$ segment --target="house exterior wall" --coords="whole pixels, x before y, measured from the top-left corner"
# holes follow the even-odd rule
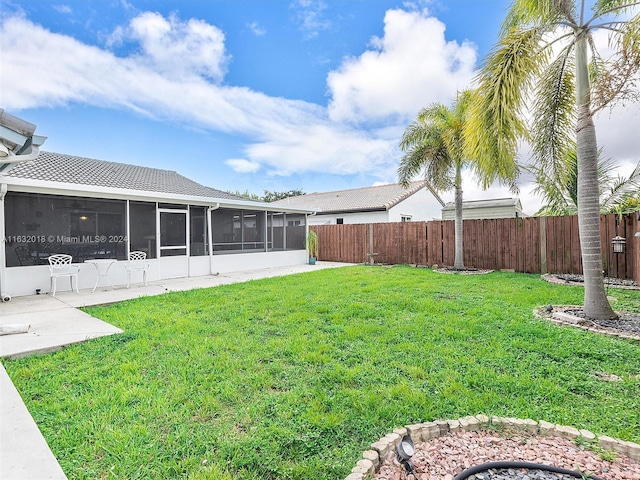
[[[206,275],[302,264],[307,263],[307,255],[305,250],[293,250],[291,251],[251,253],[214,256],[189,257],[189,277],[206,276]],[[40,290],[43,295],[50,291],[50,276],[48,266],[44,265],[36,266],[13,267],[6,269],[5,278],[6,285],[5,294],[14,297],[36,294],[36,289]],[[96,268],[91,264],[79,263],[80,271],[78,275],[78,289],[92,289],[95,285],[97,274]],[[119,288],[127,285],[127,274],[124,267],[125,262],[119,260],[110,267],[108,278],[111,284]],[[148,282],[161,280],[158,258],[149,260],[150,267],[147,273]],[[57,292],[71,290],[69,281],[66,277],[57,280]],[[142,274],[133,274],[132,279],[132,285],[142,283]],[[101,280],[99,288],[109,287]]]
[[[402,221],[402,217],[407,215],[411,217],[411,221],[428,221],[436,219],[440,219],[442,206],[430,192],[425,187],[418,191],[389,209],[389,222],[398,222]]]
[[[388,211],[381,211],[377,212],[362,212],[354,213],[318,214],[308,217],[308,221],[309,225],[319,225],[336,224],[338,218],[342,218],[344,224],[380,223],[389,222],[389,216]]]
[[[342,218],[344,224],[381,223],[394,222],[401,222],[404,216],[411,217],[410,221],[426,221],[435,219],[439,219],[442,208],[440,204],[435,198],[426,188],[423,188],[387,210],[382,211],[346,213],[327,213],[329,214],[318,213],[314,216],[308,217],[309,225],[319,225],[336,224],[338,218]]]
[[[463,209],[463,219],[485,219],[508,218],[515,218],[517,213],[515,206],[497,206],[499,207],[476,208],[469,208]],[[442,209],[442,220],[451,220],[455,219],[455,209]]]

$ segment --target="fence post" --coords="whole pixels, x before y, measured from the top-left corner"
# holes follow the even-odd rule
[[[547,264],[547,248],[546,225],[546,218],[542,215],[539,219],[539,238],[540,246],[539,244],[540,252],[540,273],[545,275],[548,271]]]
[[[374,263],[374,254],[373,250],[374,246],[373,235],[373,223],[372,223],[370,224],[369,225],[369,250],[370,264],[373,265]]]
[[[634,279],[640,286],[640,228],[637,229],[639,230],[635,232],[633,237],[634,243],[635,256],[634,275]]]

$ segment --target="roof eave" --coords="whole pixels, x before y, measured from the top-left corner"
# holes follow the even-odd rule
[[[289,213],[311,214],[314,210],[299,208],[285,207],[264,202],[236,200],[216,197],[207,197],[190,195],[174,194],[159,192],[87,185],[29,179],[25,179],[14,177],[0,176],[0,183],[6,183],[9,191],[17,191],[29,193],[39,193],[76,196],[85,196],[93,194],[106,198],[166,202],[181,202],[198,205],[219,205],[223,207],[241,207],[267,211],[275,211]]]
[[[369,208],[356,209],[336,210],[319,210],[315,213],[318,216],[322,215],[337,214],[364,213],[384,211],[389,210],[385,207],[373,207]]]

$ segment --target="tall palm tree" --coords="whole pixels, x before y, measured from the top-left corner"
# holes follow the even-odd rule
[[[479,78],[478,101],[474,103],[468,128],[479,133],[473,151],[481,161],[487,158],[485,154],[493,151],[498,170],[512,166],[519,140],[525,138],[533,144],[534,161],[553,174],[562,171],[561,164],[572,141],[577,145],[578,187],[577,191],[579,227],[585,285],[584,312],[588,318],[616,318],[605,294],[599,226],[599,204],[597,166],[598,147],[593,119],[595,114],[615,100],[637,98],[636,82],[640,66],[640,0],[512,0],[498,43],[485,62]],[[603,58],[597,50],[593,33],[599,30],[608,33],[611,56]],[[532,129],[526,129],[524,107],[532,99]]]
[[[473,93],[469,89],[459,93],[455,103],[450,108],[441,104],[433,104],[421,110],[415,121],[410,124],[403,134],[400,144],[401,151],[405,152],[398,169],[399,183],[404,186],[408,186],[409,182],[421,173],[432,189],[439,192],[455,188],[455,252],[453,269],[465,270],[463,255],[462,184],[462,170],[468,166],[475,168],[476,164],[467,155],[467,140],[465,136],[465,125]],[[515,169],[513,175],[503,180],[515,189]],[[485,182],[487,175],[491,176],[493,172],[487,173],[476,169],[476,174],[480,175]]]

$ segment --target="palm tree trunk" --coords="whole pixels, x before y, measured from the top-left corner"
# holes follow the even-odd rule
[[[587,61],[587,47],[585,35],[581,35],[576,44],[576,80],[578,113],[576,138],[577,146],[578,174],[578,219],[585,289],[584,296],[584,310],[586,317],[594,319],[611,319],[617,317],[609,304],[604,287],[604,278],[602,268],[602,249],[600,237],[600,223],[599,200],[597,170],[597,144],[595,126],[592,118],[590,106],[590,91]]]
[[[463,237],[463,194],[461,185],[462,183],[461,170],[458,166],[456,171],[455,194],[455,244],[454,269],[457,270],[464,270]]]

